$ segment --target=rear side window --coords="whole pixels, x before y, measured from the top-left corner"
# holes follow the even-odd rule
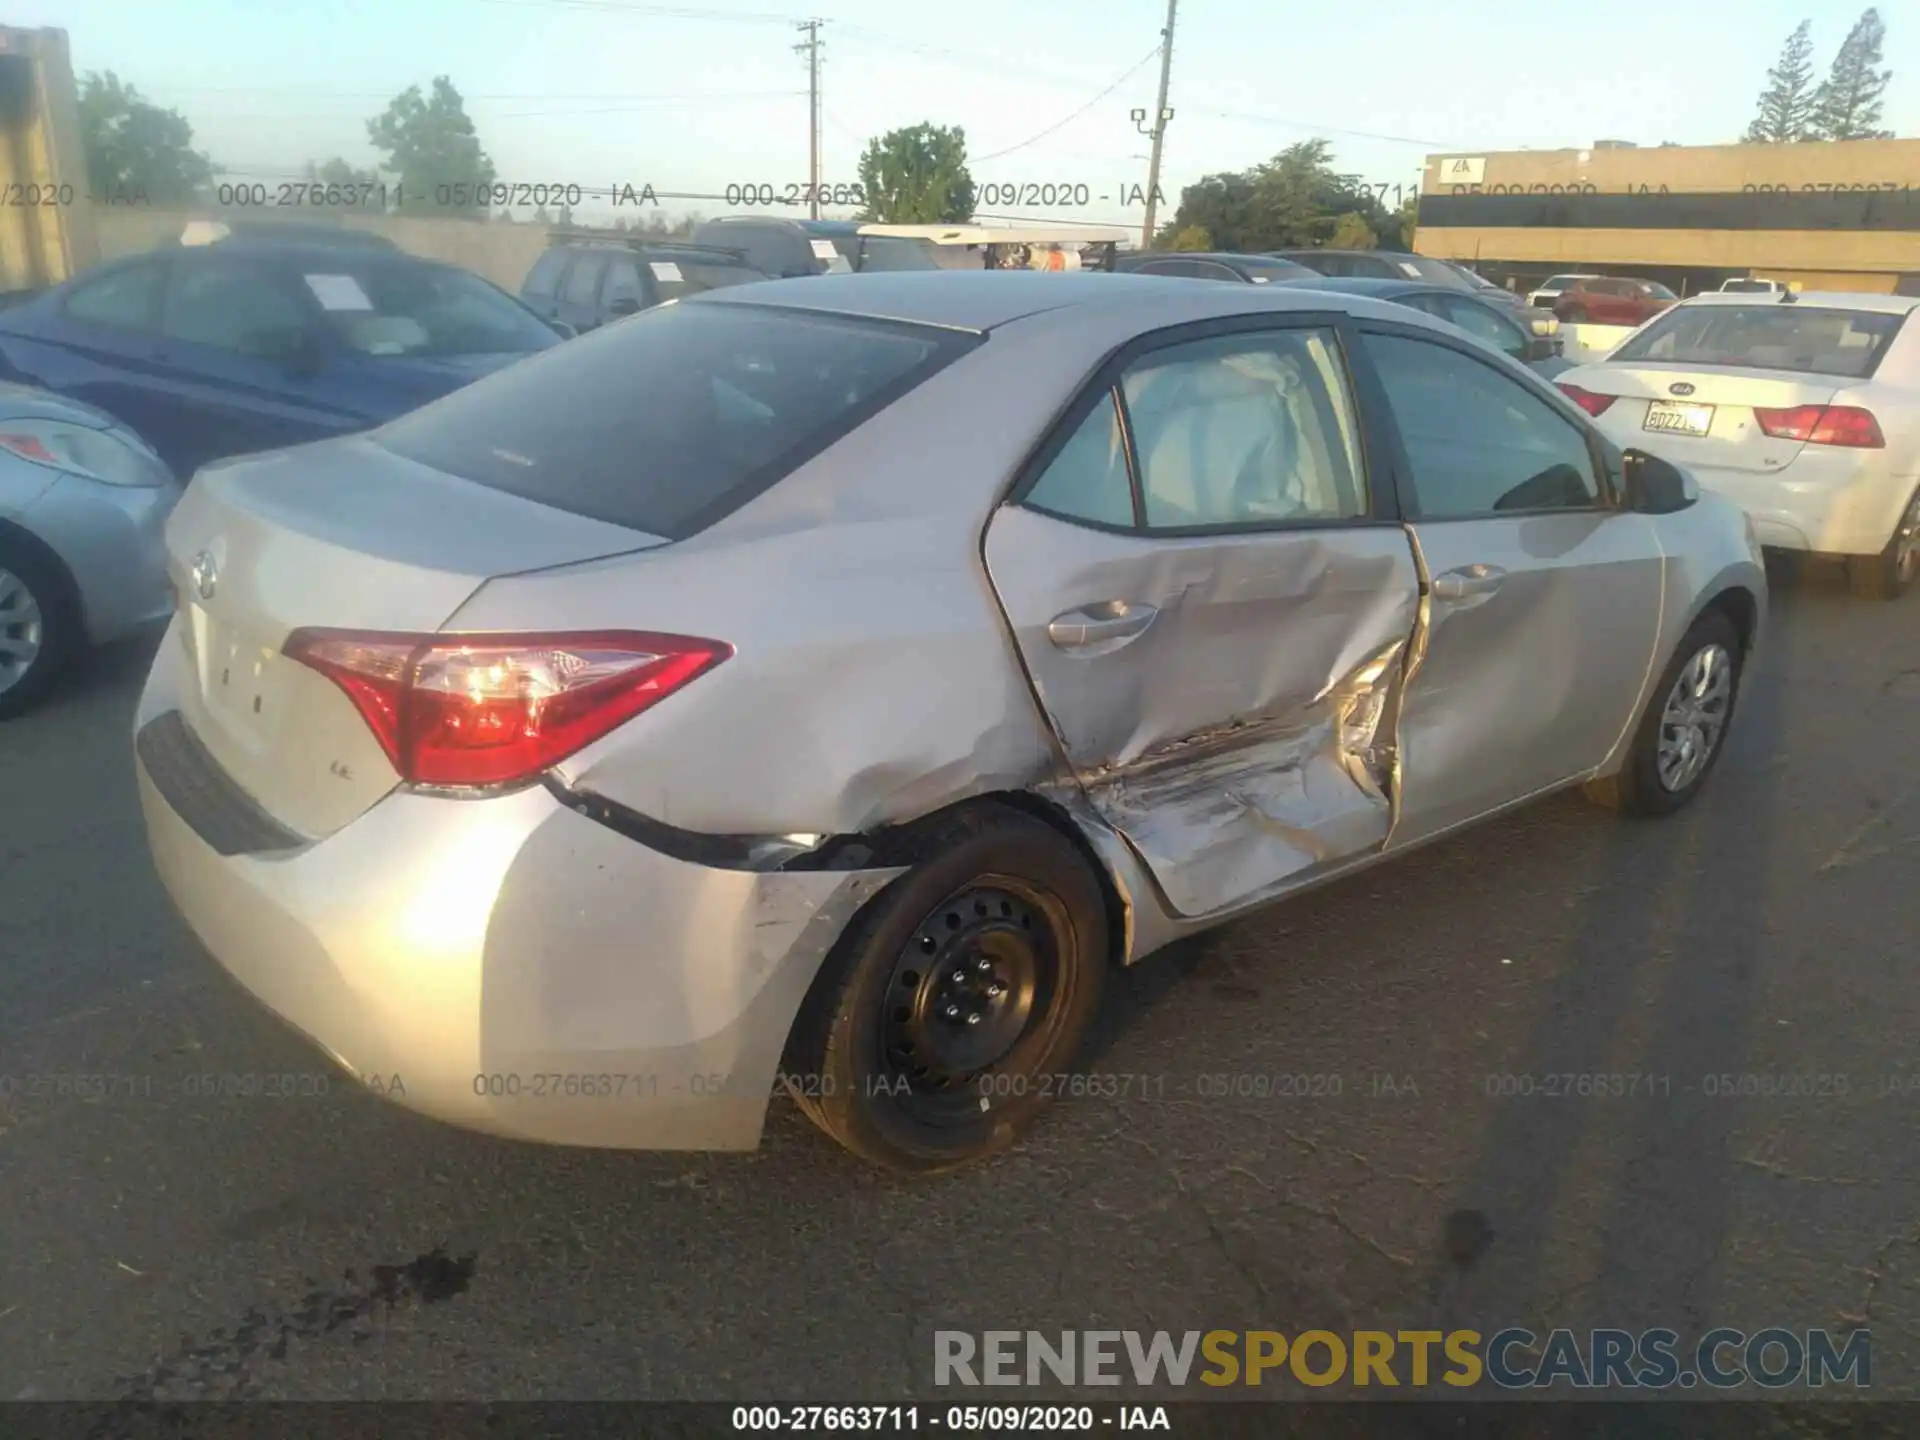
[[[568,253],[563,250],[548,250],[537,260],[527,275],[522,288],[523,295],[543,299],[551,299],[557,294],[561,273],[565,267]]]
[[[567,278],[563,299],[570,304],[591,305],[595,300],[602,276],[606,268],[606,260],[603,255],[583,254],[578,257],[574,266]]]
[[[1670,310],[1611,357],[1610,362],[1646,361],[1777,370],[1855,378],[1871,376],[1904,317],[1899,314],[1775,303],[1684,306]]]
[[[978,343],[978,336],[793,310],[696,301],[649,310],[483,379],[373,432],[378,442],[396,453],[468,480],[557,508],[670,539],[685,539],[743,504]]]

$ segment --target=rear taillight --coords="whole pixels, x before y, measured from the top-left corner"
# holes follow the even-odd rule
[[[1572,384],[1561,384],[1557,387],[1572,401],[1591,416],[1599,416],[1612,404],[1617,397],[1590,392]]]
[[[1885,448],[1884,436],[1872,412],[1859,407],[1810,404],[1787,408],[1754,408],[1756,420],[1763,432],[1770,437],[1802,441],[1806,443],[1857,448]]]
[[[730,644],[675,635],[629,632],[526,634],[417,635],[302,628],[287,639],[284,654],[330,678],[350,698],[403,780],[411,784],[458,787],[497,786],[530,779],[647,709],[734,654]]]

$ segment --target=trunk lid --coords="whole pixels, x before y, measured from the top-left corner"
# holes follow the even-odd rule
[[[1843,391],[1865,382],[1793,371],[1757,369],[1715,370],[1684,363],[1631,362],[1591,365],[1555,378],[1594,393],[1620,397],[1594,421],[1616,444],[1640,448],[1678,463],[1747,472],[1776,473],[1788,467],[1804,447],[1805,441],[1766,436],[1754,415],[1755,408],[1785,409],[1803,405],[1841,404]],[[1688,407],[1708,407],[1706,434],[1648,427],[1649,417],[1659,411],[1671,420]],[[1674,386],[1691,387],[1676,394]]]
[[[434,633],[490,578],[546,569],[665,544],[662,539],[464,481],[399,456],[361,436],[219,464],[199,472],[167,524],[168,569],[179,603],[177,642],[184,647],[180,706],[187,724],[221,767],[275,819],[312,839],[334,832],[380,800],[399,781],[373,734],[345,694],[321,674],[280,654],[288,634],[303,627]]]

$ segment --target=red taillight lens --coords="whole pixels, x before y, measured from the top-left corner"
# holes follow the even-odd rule
[[[1572,384],[1561,384],[1557,387],[1572,401],[1591,416],[1599,416],[1612,404],[1617,397],[1590,392]]]
[[[1810,405],[1785,408],[1754,408],[1755,419],[1765,434],[1771,437],[1803,441],[1807,443],[1858,448],[1885,448],[1884,437],[1873,413],[1859,407]]]
[[[724,642],[673,635],[631,632],[419,636],[304,628],[288,638],[283,653],[331,679],[352,701],[404,781],[424,786],[494,786],[530,779],[641,713],[734,653]]]

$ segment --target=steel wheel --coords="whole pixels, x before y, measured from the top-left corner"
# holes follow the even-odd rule
[[[899,952],[881,1002],[881,1053],[893,1081],[904,1081],[915,1113],[930,1123],[971,1121],[979,1115],[978,1079],[1002,1068],[1019,1068],[1017,1056],[1035,1018],[1049,1012],[1059,964],[1047,899],[1021,882],[996,878],[960,891],[928,913]]]
[[[1720,643],[1710,643],[1697,650],[1681,670],[1668,695],[1659,724],[1655,772],[1662,788],[1671,794],[1683,791],[1701,774],[1717,749],[1728,719],[1732,690],[1733,666],[1730,654]]]
[[[45,622],[40,604],[24,578],[8,569],[0,568],[0,694],[4,694],[23,682],[41,658],[45,643]]]

